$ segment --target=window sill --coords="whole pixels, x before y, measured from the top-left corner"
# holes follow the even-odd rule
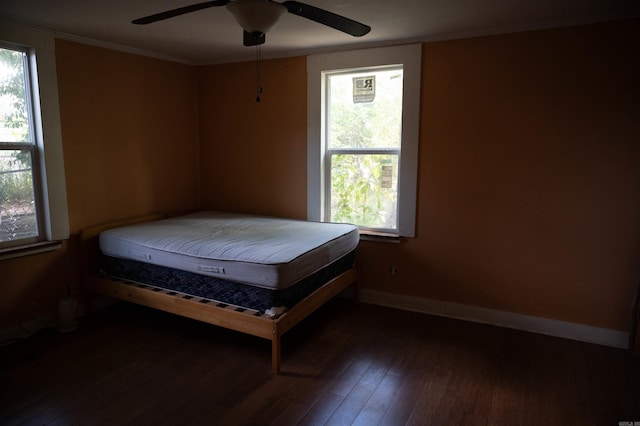
[[[396,244],[401,243],[401,237],[397,235],[393,234],[380,233],[376,232],[368,231],[360,231],[360,241],[382,242],[385,243],[394,243]]]
[[[62,241],[45,241],[43,242],[39,242],[0,249],[0,260],[5,260],[25,256],[57,250],[62,247]]]

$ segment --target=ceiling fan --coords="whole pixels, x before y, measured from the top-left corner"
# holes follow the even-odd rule
[[[350,19],[310,5],[295,1],[285,1],[281,3],[270,0],[215,0],[195,4],[174,9],[133,20],[132,24],[144,25],[212,7],[226,6],[229,11],[244,30],[243,45],[248,46],[255,46],[265,43],[265,34],[275,26],[285,13],[291,13],[341,31],[356,37],[362,37],[370,31],[371,27]]]

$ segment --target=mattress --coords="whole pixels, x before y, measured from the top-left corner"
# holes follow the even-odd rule
[[[99,237],[101,253],[111,257],[128,259],[236,282],[273,290],[285,289],[354,250],[360,241],[357,226],[348,224],[324,223],[210,211],[190,214],[173,218],[112,229],[102,232]]]

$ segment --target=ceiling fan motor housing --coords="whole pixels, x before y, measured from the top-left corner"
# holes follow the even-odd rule
[[[282,17],[288,10],[284,5],[268,0],[236,0],[228,3],[227,8],[234,17],[238,24],[246,31],[252,34],[260,33],[265,34],[273,29]]]

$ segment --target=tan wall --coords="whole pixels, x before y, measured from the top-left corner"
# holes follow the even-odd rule
[[[65,170],[72,240],[65,243],[63,250],[0,262],[3,296],[0,300],[1,328],[31,317],[55,311],[57,300],[64,294],[67,286],[77,284],[79,263],[75,237],[81,228],[121,218],[157,211],[193,209],[198,205],[197,106],[195,79],[195,70],[189,66],[58,40],[56,44],[56,52]]]
[[[640,36],[637,21],[424,44],[423,52],[417,237],[400,244],[362,242],[359,254],[365,288],[617,329],[629,329],[631,298],[640,274],[640,125],[638,43]],[[203,202],[208,207],[300,217],[304,211],[306,174],[305,133],[306,83],[303,57],[265,62],[263,103],[254,102],[255,63],[212,66],[200,69]],[[391,264],[398,266],[396,278],[388,273]]]

